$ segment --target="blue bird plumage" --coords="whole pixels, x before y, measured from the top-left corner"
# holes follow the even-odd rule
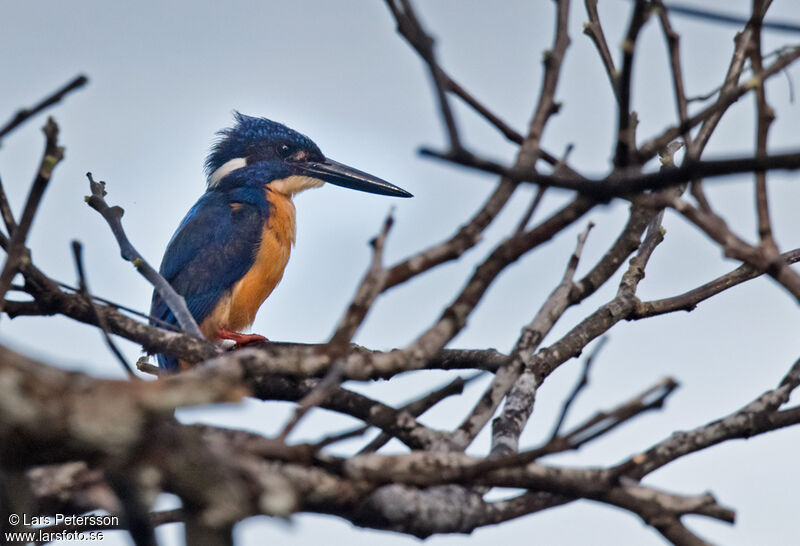
[[[281,279],[294,239],[294,206],[291,199],[294,194],[309,188],[318,187],[326,182],[363,191],[410,198],[407,192],[382,180],[324,157],[318,146],[307,137],[279,123],[263,118],[251,117],[235,112],[235,126],[221,131],[205,163],[208,188],[182,221],[167,247],[160,272],[182,297],[206,337],[213,341],[231,339],[239,343],[263,337],[236,333],[251,324],[256,311]],[[151,316],[171,324],[176,324],[175,317],[158,294],[153,292]],[[162,370],[177,370],[179,361],[170,354],[158,354],[157,359]]]
[[[190,312],[199,325],[209,315],[224,293],[246,274],[254,260],[254,249],[259,241],[264,212],[257,207],[244,207],[236,214],[227,214],[229,195],[219,191],[207,192],[189,212],[168,245],[160,272],[185,299]],[[151,316],[175,325],[176,319],[163,300],[154,292],[151,312]],[[178,361],[166,354],[158,354],[159,366],[168,369],[177,369]]]
[[[238,112],[234,112],[235,126],[217,131],[218,138],[205,162],[205,170],[208,177],[227,162],[235,158],[241,158],[256,155],[269,156],[269,149],[262,144],[266,142],[283,142],[302,150],[307,150],[321,157],[322,153],[313,141],[304,135],[281,124],[265,118],[258,118],[244,115]]]

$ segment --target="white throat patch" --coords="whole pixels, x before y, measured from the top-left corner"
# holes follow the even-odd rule
[[[288,177],[270,182],[268,186],[271,190],[290,196],[305,190],[322,186],[325,182],[321,179],[305,176],[293,175]]]
[[[233,158],[222,165],[217,169],[208,177],[208,181],[207,183],[209,188],[213,188],[217,186],[223,178],[232,172],[246,166],[247,164],[246,158]]]

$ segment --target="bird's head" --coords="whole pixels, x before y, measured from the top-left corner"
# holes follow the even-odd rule
[[[304,135],[270,119],[251,117],[235,112],[235,125],[219,132],[219,139],[213,147],[205,163],[209,189],[229,184],[266,184],[273,190],[290,195],[309,188],[318,187],[326,182],[361,191],[399,197],[412,197],[410,193],[379,178],[327,158],[322,153],[317,145]]]

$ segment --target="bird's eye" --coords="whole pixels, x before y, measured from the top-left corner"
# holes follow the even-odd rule
[[[287,144],[280,144],[277,148],[277,152],[280,157],[284,159],[288,158],[292,153],[293,151],[291,147]]]

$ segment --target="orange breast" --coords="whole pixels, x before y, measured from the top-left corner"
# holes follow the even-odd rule
[[[269,218],[263,230],[261,243],[257,251],[254,264],[247,274],[234,286],[231,294],[227,320],[222,320],[220,325],[234,331],[239,331],[251,325],[260,306],[271,293],[280,281],[289,259],[291,248],[295,240],[295,208],[290,197],[283,194],[266,190],[266,197],[272,205]]]

